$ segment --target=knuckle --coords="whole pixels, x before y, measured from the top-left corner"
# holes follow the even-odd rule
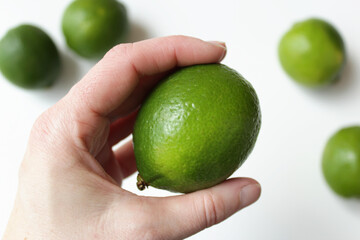
[[[52,136],[51,118],[48,110],[40,115],[35,121],[31,129],[29,138],[28,147],[25,153],[24,159],[23,159],[18,170],[19,181],[20,185],[23,182],[19,180],[26,178],[34,170],[33,165],[34,167],[34,161],[37,165],[42,156],[49,150],[51,146],[54,146],[54,136]]]
[[[122,43],[124,44],[119,44],[113,47],[106,53],[105,57],[115,58],[122,57],[128,57],[133,48],[134,43]]]
[[[123,44],[119,44],[110,49],[107,53],[106,52],[105,58],[116,61],[127,67],[129,67],[137,73],[140,74],[134,62],[134,57],[136,50],[136,43],[125,43]]]
[[[30,135],[31,137],[41,141],[51,136],[50,131],[51,133],[51,126],[50,128],[51,123],[51,119],[49,115],[49,110],[47,110],[38,117],[35,121],[32,127]]]
[[[204,226],[207,228],[212,226],[224,220],[225,205],[221,198],[217,196],[210,192],[203,196],[203,205],[204,207],[203,214],[205,221],[206,225]]]
[[[65,111],[62,103],[58,101],[58,103],[41,114],[35,121],[32,127],[30,134],[30,142],[34,143],[39,146],[45,146],[49,148],[55,147],[58,143],[62,142],[68,133],[69,122],[71,122],[69,114]]]
[[[165,228],[159,228],[159,224],[160,220],[154,212],[156,210],[156,206],[151,203],[145,197],[135,198],[131,197],[131,201],[127,201],[126,214],[126,219],[130,222],[136,222],[136,224],[131,224],[126,227],[126,231],[128,234],[128,239],[139,240],[156,240],[169,239],[164,237]],[[121,214],[115,213],[117,221],[123,221],[123,211]],[[117,202],[115,206],[119,206]],[[117,207],[114,209],[122,209]],[[119,229],[115,229],[116,232]],[[121,235],[121,232],[117,233]]]
[[[169,37],[172,38],[175,40],[177,40],[181,42],[181,41],[185,41],[185,40],[189,39],[189,37],[184,35],[178,34],[180,35],[174,35]]]

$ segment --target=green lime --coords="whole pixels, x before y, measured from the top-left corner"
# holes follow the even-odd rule
[[[68,46],[81,56],[88,58],[100,58],[109,50],[114,46],[124,41],[127,34],[128,26],[127,12],[125,6],[116,0],[75,0],[66,8],[62,21],[62,29]]]
[[[261,116],[259,103],[256,93],[250,83],[245,80],[239,73],[222,64],[209,64],[191,66],[179,70],[167,77],[156,87],[143,104],[138,114],[133,133],[134,150],[139,173],[138,182],[139,190],[149,185],[157,188],[186,193],[213,186],[223,181],[242,165],[254,147],[259,132],[261,121]]]
[[[326,180],[330,187],[338,194],[345,197],[360,197],[360,126],[354,126],[352,127],[343,128],[332,136],[327,143],[323,154],[322,163],[322,169]]]
[[[60,71],[60,57],[57,49],[51,38],[42,30],[37,27],[30,25],[21,25],[8,31],[0,41],[0,69],[5,77],[14,84],[23,88],[40,88],[49,86],[58,78]]]
[[[304,86],[313,87],[321,87],[335,81],[340,75],[345,62],[345,50],[344,43],[339,33],[332,25],[325,21],[318,19],[309,19],[305,21],[296,23],[281,39],[278,50],[280,61],[285,71],[296,81]]]

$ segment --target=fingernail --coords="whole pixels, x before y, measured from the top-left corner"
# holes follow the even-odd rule
[[[256,184],[251,184],[247,185],[241,189],[240,194],[240,203],[241,201],[240,207],[243,208],[253,203],[260,197],[261,187],[258,183],[254,183]]]
[[[223,48],[226,50],[226,46],[225,42],[219,41],[207,41],[210,43]]]
[[[215,41],[207,41],[210,43],[218,47],[220,47],[224,50],[223,51],[218,61],[219,63],[224,58],[227,52],[227,48],[225,42]]]

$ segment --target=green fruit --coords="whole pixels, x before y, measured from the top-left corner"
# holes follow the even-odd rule
[[[0,41],[0,69],[5,77],[14,84],[23,88],[40,88],[49,86],[56,80],[59,75],[61,67],[59,53],[52,39],[43,31],[37,27],[30,25],[21,25],[8,31]]]
[[[75,0],[66,8],[62,21],[62,29],[68,46],[81,56],[88,58],[100,58],[109,50],[114,46],[124,41],[128,30],[128,22],[126,10],[122,4],[115,0]]]
[[[360,197],[360,126],[355,126],[342,129],[332,136],[327,143],[323,154],[322,163],[322,169],[326,180],[330,187],[338,194],[345,197]]]
[[[254,147],[260,128],[261,116],[258,98],[251,84],[235,71],[222,64],[209,64],[186,67],[175,72],[162,81],[149,96],[140,109],[135,125],[133,135],[134,149],[139,176],[138,186],[141,190],[147,185],[175,192],[181,192],[186,193],[213,186],[223,181],[242,165]]]
[[[345,62],[345,49],[343,40],[337,30],[331,24],[319,19],[311,19],[297,23],[283,36],[280,42],[278,50],[280,61],[284,69],[294,80],[303,85],[309,87],[319,87],[327,85],[335,81],[340,75]]]

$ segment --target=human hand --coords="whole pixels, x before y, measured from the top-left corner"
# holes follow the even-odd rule
[[[162,76],[177,67],[198,64],[220,62],[226,54],[225,45],[182,36],[175,36],[148,40],[132,44],[122,44],[115,47],[77,84],[72,88],[66,96],[40,116],[33,127],[19,174],[19,186],[13,210],[3,239],[9,240],[70,239],[74,240],[87,239],[182,239],[220,222],[258,199],[260,192],[260,185],[254,180],[246,178],[233,178],[211,188],[188,194],[161,198],[138,196],[121,188],[122,180],[136,171],[132,142],[127,142],[118,149],[112,150],[114,145],[131,134],[136,115],[137,109],[146,95]]]

